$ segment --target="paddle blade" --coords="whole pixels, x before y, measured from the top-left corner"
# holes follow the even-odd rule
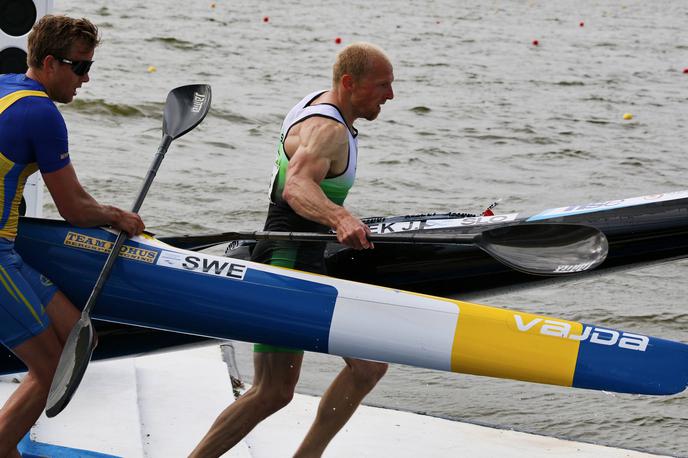
[[[608,243],[604,234],[595,228],[581,225],[557,224],[525,224],[492,229],[481,233],[475,242],[479,247],[501,262],[517,270],[536,275],[567,275],[591,269],[604,262],[608,252]]]
[[[169,92],[165,105],[163,123],[163,134],[174,139],[179,138],[197,126],[204,118],[209,110],[211,102],[211,86],[204,84],[197,84],[178,87]]]
[[[91,320],[87,317],[82,317],[72,329],[65,344],[51,386],[46,406],[46,415],[53,418],[66,407],[80,383],[90,360],[94,347],[94,332]]]

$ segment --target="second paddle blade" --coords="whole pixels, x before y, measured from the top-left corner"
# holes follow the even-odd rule
[[[498,228],[483,232],[476,240],[476,244],[485,251],[505,264],[517,270],[536,275],[564,275],[582,272],[593,268],[605,261],[608,251],[608,243],[604,234],[595,228],[581,225],[557,224],[524,224],[520,225]]]
[[[87,318],[82,317],[72,329],[65,344],[57,371],[54,375],[46,406],[46,413],[47,417],[53,417],[60,413],[70,401],[84,374],[90,360],[94,347],[94,332],[92,322]],[[67,357],[70,361],[61,361]]]

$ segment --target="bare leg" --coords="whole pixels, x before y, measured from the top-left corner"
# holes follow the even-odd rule
[[[50,327],[38,335],[14,348],[13,352],[26,364],[29,369],[28,373],[19,386],[0,410],[0,456],[4,457],[16,450],[16,445],[30,429],[40,415],[45,405],[53,374],[60,356],[61,346],[54,330]]]
[[[300,372],[303,357],[303,353],[289,353],[276,352],[272,353],[254,353],[254,384],[247,392],[223,411],[217,418],[206,435],[189,456],[195,458],[218,457],[238,443],[261,421],[285,406],[291,401]]]
[[[28,374],[0,410],[0,457],[15,457],[19,456],[15,446],[29,430],[39,417],[44,408],[54,372],[58,363],[64,341],[74,323],[78,320],[79,312],[64,295],[58,292],[47,306],[46,310],[52,320],[50,326],[40,334],[19,345],[12,350],[25,364],[28,368]]]
[[[320,457],[331,440],[350,418],[364,398],[384,375],[387,369],[388,364],[347,358],[345,358],[346,365],[329,387],[322,397],[315,420],[296,453],[294,457]]]
[[[62,347],[63,347],[72,329],[80,317],[80,312],[62,292],[57,291],[45,309],[51,320],[51,324],[55,331]]]

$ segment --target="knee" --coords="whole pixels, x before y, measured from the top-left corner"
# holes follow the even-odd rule
[[[49,389],[59,362],[61,352],[47,351],[42,355],[43,357],[39,364],[35,364],[30,367],[28,372],[32,375],[36,382],[47,389]]]
[[[256,397],[259,403],[261,409],[269,415],[281,409],[289,404],[293,398],[295,386],[290,384],[277,383],[279,384],[272,384],[269,386],[261,386],[256,393]]]
[[[386,373],[389,364],[384,363],[360,360],[351,360],[347,362],[352,372],[357,385],[364,387],[368,390],[372,390],[372,389]]]

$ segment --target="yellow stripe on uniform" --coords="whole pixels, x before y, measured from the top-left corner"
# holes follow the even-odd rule
[[[6,278],[14,289],[17,294],[21,299],[21,300],[26,306],[39,324],[42,323],[38,315],[33,307],[30,303],[25,297],[15,284],[4,268],[0,264],[0,271],[4,274]],[[46,313],[43,307],[41,303],[41,314]]]
[[[0,274],[0,281],[11,296],[18,302],[19,300],[12,289],[6,281],[4,277]],[[6,274],[5,270],[0,265],[0,269],[2,269],[2,273]]]
[[[571,336],[581,335],[583,324],[559,319],[554,321],[546,317],[526,313],[522,313],[474,304],[455,301],[460,309],[452,350],[451,361],[452,371],[566,386],[572,386],[580,342]]]
[[[26,181],[29,176],[38,170],[38,165],[35,163],[24,164],[24,168],[17,177],[17,186],[12,200],[10,203],[9,213],[6,220],[0,229],[0,237],[11,238],[16,237],[18,227],[19,207]],[[5,181],[6,175],[13,171],[18,166],[23,164],[16,164],[7,158],[0,152],[0,181]],[[0,186],[0,216],[7,205],[5,192],[7,191],[4,186]]]
[[[12,171],[12,169],[15,163],[4,156],[5,155],[0,151],[0,182],[5,182],[5,176]],[[1,219],[5,206],[5,192],[6,190],[4,184],[0,188],[0,217]],[[6,233],[3,230],[4,226],[0,221],[0,237],[13,238],[17,235],[16,234]]]
[[[18,228],[19,214],[19,208],[26,182],[28,177],[39,169],[37,163],[30,163],[23,169],[18,178],[18,183],[13,200],[11,204],[9,217],[4,226],[0,232],[0,236],[11,238],[16,237]]]
[[[0,99],[0,114],[10,106],[17,101],[22,98],[30,96],[49,97],[44,91],[28,90],[21,90],[9,94],[1,98]]]

